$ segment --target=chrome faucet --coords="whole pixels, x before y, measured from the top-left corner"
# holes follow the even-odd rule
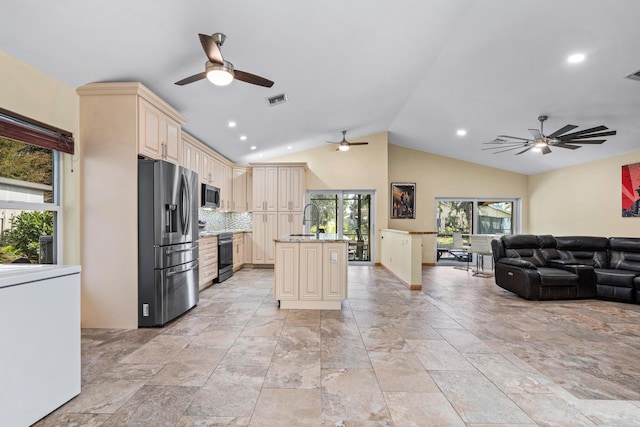
[[[304,226],[307,222],[311,222],[313,221],[313,217],[314,209],[315,207],[316,218],[315,216],[316,234],[316,239],[320,240],[319,239],[319,232],[320,226],[319,228],[320,218],[320,213],[319,208],[314,204],[310,203],[306,205],[305,206],[303,210],[303,218],[302,222]],[[311,207],[311,215],[309,219],[306,219],[306,213],[307,207]]]

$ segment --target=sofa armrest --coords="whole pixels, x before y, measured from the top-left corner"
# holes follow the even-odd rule
[[[501,258],[498,260],[498,264],[499,263],[512,266],[524,268],[537,269],[536,265],[528,261],[522,259],[516,258]]]

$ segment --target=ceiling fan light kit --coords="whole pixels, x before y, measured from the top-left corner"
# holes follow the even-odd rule
[[[216,64],[209,61],[206,65],[206,76],[209,81],[215,85],[220,86],[225,86],[230,84],[234,78],[234,74],[233,65],[227,61],[224,62],[224,64]]]
[[[549,117],[545,115],[541,115],[537,118],[540,123],[540,129],[528,129],[533,136],[533,139],[517,137],[506,135],[500,135],[492,141],[484,144],[495,145],[482,150],[499,150],[494,152],[494,154],[520,149],[523,149],[515,154],[518,155],[522,154],[530,150],[544,154],[548,154],[552,152],[550,147],[555,147],[573,150],[580,148],[580,144],[601,144],[605,142],[605,139],[588,139],[588,138],[609,136],[616,135],[617,131],[611,131],[603,132],[609,129],[604,126],[599,126],[571,133],[568,133],[579,126],[569,124],[548,135],[544,134],[543,124]]]

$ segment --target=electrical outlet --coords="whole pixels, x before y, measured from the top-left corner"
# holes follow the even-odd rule
[[[149,304],[144,303],[142,309],[143,313],[143,317],[148,317],[149,315]]]
[[[336,252],[332,252],[334,253],[331,253],[331,262],[335,264],[338,262],[338,254]]]

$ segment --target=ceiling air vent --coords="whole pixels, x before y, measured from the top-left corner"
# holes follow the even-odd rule
[[[287,101],[287,97],[284,93],[271,97],[267,98],[267,100],[270,106],[274,106],[280,104],[281,104]]]
[[[626,76],[626,78],[633,79],[631,80],[636,80],[640,81],[640,70],[638,70]]]

